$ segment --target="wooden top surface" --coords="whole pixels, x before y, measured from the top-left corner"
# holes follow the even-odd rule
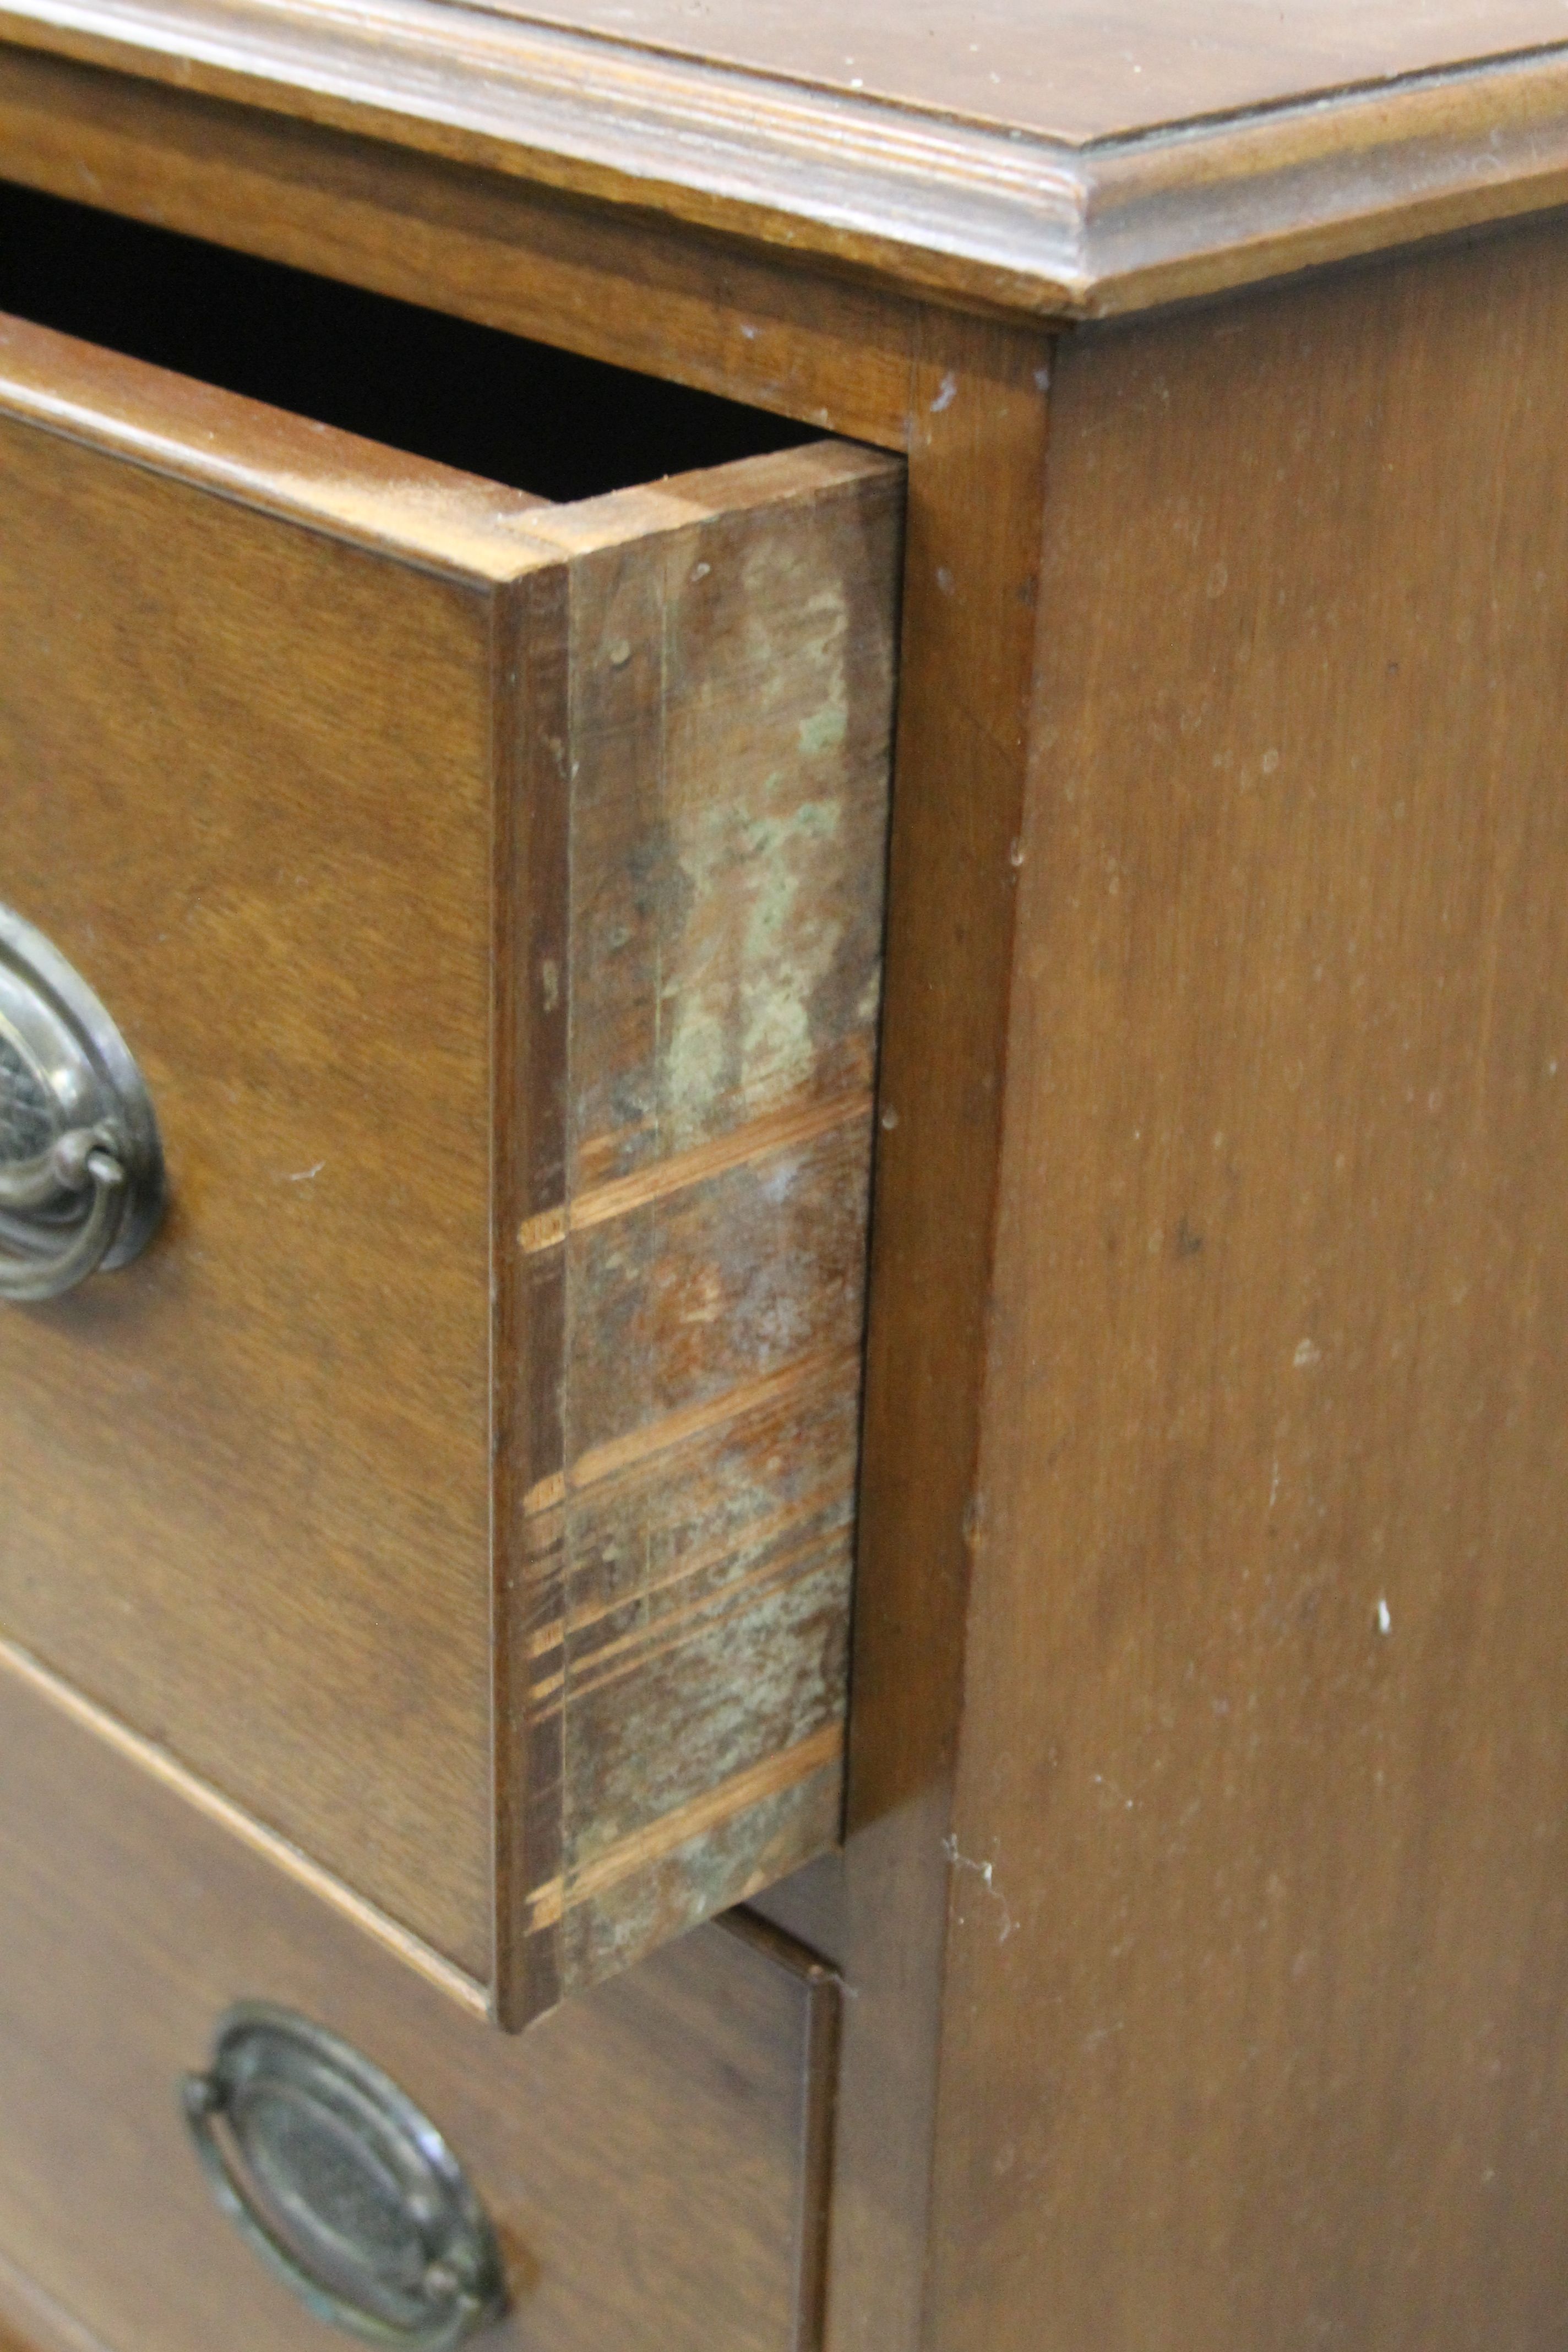
[[[1321,96],[1348,87],[1464,67],[1568,39],[1568,0],[552,0],[537,6],[489,0],[496,12],[894,104],[1075,144]]]
[[[1127,312],[1568,203],[1568,0],[494,0],[484,8],[447,0],[0,0],[0,38],[483,165],[545,186],[746,239],[917,294],[1037,317],[1084,318]]]

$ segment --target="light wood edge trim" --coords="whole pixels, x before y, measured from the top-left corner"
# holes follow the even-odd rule
[[[488,1990],[279,1834],[264,1826],[153,1742],[136,1733],[13,1643],[0,1638],[0,1669],[128,1761],[195,1807],[205,1817],[325,1903],[473,2014],[487,2019],[491,2011]]]
[[[1562,44],[1424,74],[1320,91],[1297,101],[1082,145],[963,121],[435,0],[12,0],[0,9],[0,37],[492,169],[563,192],[628,205],[860,272],[906,291],[1039,317],[1103,316],[1555,204],[1568,196],[1568,54]]]
[[[0,315],[0,416],[43,430],[240,504],[273,512],[443,572],[501,584],[560,557],[528,536],[527,523],[544,502],[248,399],[119,354],[107,355],[87,343],[31,322]]]
[[[632,1875],[770,1798],[791,1790],[843,1758],[843,1726],[833,1722],[789,1748],[750,1767],[616,1844],[584,1869],[531,1889],[527,1898],[530,1932],[555,1926],[567,1911],[593,1900]]]
[[[872,1103],[864,1089],[851,1096],[835,1097],[817,1103],[785,1108],[749,1122],[725,1135],[588,1190],[564,1204],[527,1219],[520,1230],[520,1245],[528,1255],[563,1244],[568,1233],[591,1228],[775,1154],[805,1146],[857,1121],[869,1125]]]
[[[576,1494],[653,1456],[797,1392],[839,1379],[859,1380],[862,1350],[857,1346],[826,1349],[728,1390],[714,1398],[669,1414],[584,1453],[565,1470],[538,1482],[523,1497],[523,1517],[534,1517],[559,1507],[569,1494]]]
[[[0,2251],[0,2352],[110,2352],[105,2343]]]

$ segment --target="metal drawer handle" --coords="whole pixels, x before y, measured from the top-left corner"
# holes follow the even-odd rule
[[[87,984],[38,931],[10,909],[0,905],[0,1298],[33,1302],[58,1296],[96,1272],[121,1266],[140,1253],[157,1226],[163,1205],[163,1160],[155,1117],[138,1067],[110,1016]]]
[[[491,2228],[459,2165],[433,2125],[382,2072],[339,2037],[289,2011],[247,2002],[220,2021],[209,2069],[184,2077],[182,2097],[192,2137],[219,2203],[265,2260],[316,2315],[374,2344],[446,2352],[500,2315],[506,2302],[501,2262]]]

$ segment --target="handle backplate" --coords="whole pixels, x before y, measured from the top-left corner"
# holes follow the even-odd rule
[[[494,2234],[465,2174],[437,2129],[390,2079],[337,2035],[287,2010],[247,2002],[220,2021],[209,2068],[184,2079],[183,2100],[194,2141],[219,2203],[264,2259],[317,2315],[374,2344],[421,2352],[446,2352],[500,2316],[505,2307],[503,2272]]]
[[[145,1247],[162,1215],[164,1195],[163,1158],[156,1119],[141,1072],[112,1020],[89,987],[42,934],[14,911],[0,905],[0,1297],[26,1303],[58,1297],[94,1273],[124,1265]]]

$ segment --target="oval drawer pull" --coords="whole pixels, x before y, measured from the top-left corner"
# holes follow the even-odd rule
[[[316,2315],[376,2344],[445,2352],[500,2315],[505,2306],[504,2278],[494,2233],[462,2169],[436,2128],[392,2082],[358,2052],[331,2032],[286,2010],[247,2002],[220,2021],[209,2069],[184,2077],[182,2097],[194,2140],[220,2204],[267,2261]]]
[[[58,1296],[97,1272],[124,1265],[144,1247],[163,1213],[163,1154],[153,1108],[138,1067],[107,1012],[82,979],[34,928],[11,910],[0,906],[0,1298],[34,1302]]]

